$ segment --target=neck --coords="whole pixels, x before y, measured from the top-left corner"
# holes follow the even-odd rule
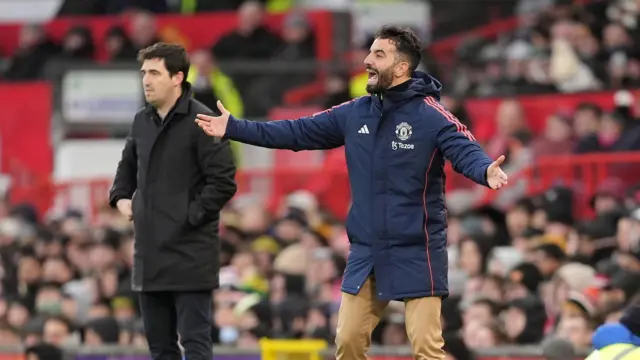
[[[398,78],[393,81],[390,87],[394,87],[402,84],[411,79],[409,78],[411,77],[405,76],[404,77]]]
[[[249,36],[258,28],[250,27],[240,27],[237,32],[243,36]]]
[[[174,106],[182,94],[182,89],[183,88],[179,87],[175,90],[174,90],[169,99],[161,105],[159,105],[156,109],[157,112],[161,119],[164,119],[168,114]]]

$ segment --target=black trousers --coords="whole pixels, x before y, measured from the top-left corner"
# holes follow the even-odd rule
[[[180,342],[185,351],[185,360],[212,360],[212,341],[211,337],[212,319],[212,291],[202,292],[140,292],[139,297],[145,333],[152,359],[157,360],[181,360],[182,356],[178,344],[178,332],[180,335]]]

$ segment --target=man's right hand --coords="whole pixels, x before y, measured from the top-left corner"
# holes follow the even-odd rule
[[[128,220],[132,220],[133,219],[132,208],[132,201],[129,199],[119,199],[117,203],[117,208],[121,214],[127,218]]]
[[[224,108],[223,104],[219,100],[216,104],[222,115],[218,116],[213,116],[202,114],[198,114],[196,120],[195,120],[199,127],[203,129],[206,134],[213,137],[223,137],[225,134],[227,126],[229,120],[230,112]]]

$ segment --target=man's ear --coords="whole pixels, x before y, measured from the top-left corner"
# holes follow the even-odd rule
[[[183,83],[184,77],[184,73],[180,71],[173,76],[175,81],[176,85],[180,85]]]
[[[409,71],[409,63],[406,61],[401,61],[397,63],[395,67],[395,76],[400,77],[404,74],[408,73]]]

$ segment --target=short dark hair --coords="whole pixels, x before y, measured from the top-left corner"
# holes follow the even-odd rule
[[[137,59],[142,64],[145,60],[160,59],[164,60],[165,66],[171,76],[175,75],[179,72],[182,72],[184,76],[183,83],[187,81],[190,66],[190,62],[186,50],[182,46],[175,44],[171,44],[162,42],[158,42],[150,46],[139,51]]]
[[[576,111],[591,111],[598,117],[602,116],[603,112],[602,108],[596,104],[591,102],[582,102],[576,107]]]
[[[417,69],[422,57],[423,46],[420,40],[413,30],[391,25],[387,25],[379,29],[375,35],[375,39],[387,39],[392,41],[395,45],[398,53],[406,57],[410,65],[411,74]]]

